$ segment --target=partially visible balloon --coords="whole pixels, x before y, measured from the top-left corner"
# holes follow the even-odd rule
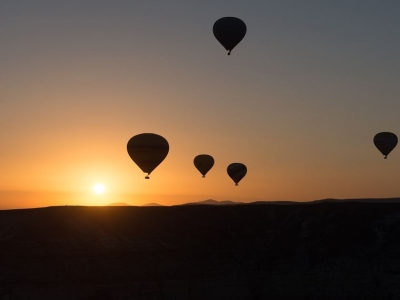
[[[376,134],[373,141],[375,145],[381,153],[386,157],[383,158],[387,159],[387,155],[395,148],[398,142],[398,139],[396,135],[390,132],[381,132],[377,134]]]
[[[227,168],[227,172],[230,177],[235,183],[236,186],[238,186],[238,184],[241,180],[245,176],[247,172],[247,168],[244,164],[240,163],[231,163]]]
[[[205,176],[209,170],[213,167],[214,163],[214,160],[212,156],[205,154],[200,154],[202,155],[197,155],[194,159],[194,165],[203,176],[201,177],[205,178]]]
[[[217,20],[214,24],[213,28],[213,32],[215,37],[223,46],[227,50],[229,56],[233,49],[244,37],[246,33],[247,29],[246,25],[241,19],[234,17],[224,17]]]
[[[132,137],[127,144],[127,150],[130,157],[139,167],[143,172],[147,173],[146,179],[149,179],[150,174],[166,157],[169,151],[169,145],[166,139],[159,135],[152,133],[144,133]]]

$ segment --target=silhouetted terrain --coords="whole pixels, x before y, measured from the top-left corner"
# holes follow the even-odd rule
[[[157,203],[149,203],[147,204],[141,205],[144,206],[164,206]]]
[[[168,207],[54,207],[36,209],[0,211],[0,299],[400,299],[400,203],[320,202],[322,203],[282,205],[273,204],[176,206]]]
[[[183,204],[181,205],[233,205],[244,204],[241,202],[236,202],[228,200],[220,201],[215,200],[211,199],[206,200],[196,202],[192,202]]]

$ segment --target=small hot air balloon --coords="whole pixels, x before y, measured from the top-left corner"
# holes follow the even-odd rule
[[[241,180],[246,174],[247,172],[247,168],[244,164],[240,163],[231,163],[227,168],[227,172],[230,177],[235,183],[236,186],[238,186],[238,184]]]
[[[164,160],[167,155],[169,151],[169,145],[166,139],[159,135],[152,133],[144,133],[132,137],[128,142],[127,146],[127,150],[130,157],[139,167],[143,172],[147,173],[146,179],[148,179],[151,172]]]
[[[213,32],[215,37],[223,46],[227,50],[229,56],[233,49],[244,37],[246,33],[247,29],[246,25],[241,19],[234,17],[224,17],[217,20],[214,24],[213,28]]]
[[[387,159],[387,155],[395,148],[398,142],[398,139],[396,135],[390,132],[381,132],[377,134],[376,134],[373,141],[375,145],[381,153],[386,157],[383,158]]]
[[[205,178],[205,176],[209,170],[213,167],[214,163],[214,160],[212,156],[205,154],[200,154],[202,155],[197,155],[194,159],[194,165],[203,176],[201,177]]]

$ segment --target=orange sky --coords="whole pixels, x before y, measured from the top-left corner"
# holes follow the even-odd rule
[[[395,7],[368,3],[362,11],[342,0],[328,8],[310,4],[305,7],[293,1],[272,4],[231,1],[231,5],[193,4],[174,1],[166,5],[161,1],[145,4],[121,3],[114,5],[92,1],[92,6],[84,4],[34,4],[28,1],[0,5],[0,36],[3,45],[0,51],[1,145],[0,208],[29,207],[56,205],[102,205],[114,202],[125,202],[135,206],[155,202],[166,205],[209,199],[242,201],[273,200],[305,201],[323,198],[396,197],[400,195],[400,187],[397,178],[400,155],[396,148],[386,161],[372,144],[373,135],[382,130],[400,134],[398,94],[399,61],[397,57],[400,46],[390,35],[400,29]],[[133,135],[153,131],[169,140],[170,152],[166,159],[152,174],[150,181],[130,159],[126,151],[126,143]],[[212,35],[212,25],[219,18],[228,15],[238,16],[246,22],[248,29],[246,36],[229,57]],[[204,180],[193,166],[193,158],[202,152],[215,157],[215,165]],[[226,173],[226,168],[232,161],[247,164],[248,174],[236,188]],[[93,195],[92,188],[98,181],[106,186],[106,194]]]

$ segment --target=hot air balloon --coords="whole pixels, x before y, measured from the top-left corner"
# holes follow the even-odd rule
[[[227,168],[227,172],[230,177],[235,183],[236,186],[238,186],[238,184],[241,180],[246,174],[247,172],[247,168],[244,164],[240,163],[231,163]]]
[[[214,160],[212,156],[205,154],[200,154],[202,155],[197,155],[194,159],[194,165],[203,176],[201,177],[205,178],[205,176],[209,170],[213,167],[214,163]]]
[[[213,28],[213,32],[215,37],[223,46],[227,50],[229,56],[233,49],[244,37],[246,33],[247,29],[246,25],[241,19],[234,17],[224,17],[217,20],[214,24]]]
[[[164,160],[167,155],[169,151],[169,145],[166,139],[159,135],[152,133],[144,133],[132,137],[127,144],[127,150],[130,157],[139,167],[143,172],[147,173],[146,179],[148,179],[151,172]]]
[[[373,141],[375,145],[381,153],[386,157],[383,158],[387,159],[387,155],[395,148],[398,142],[398,139],[396,135],[390,132],[381,132],[377,134],[376,134]]]

